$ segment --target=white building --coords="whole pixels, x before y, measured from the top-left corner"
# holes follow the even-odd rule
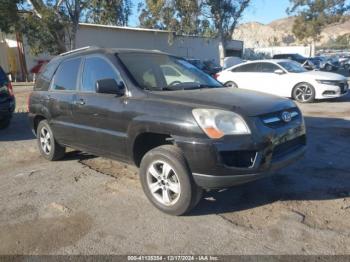
[[[218,39],[205,37],[191,36],[181,36],[169,31],[127,27],[112,26],[82,23],[80,23],[77,33],[77,39],[76,48],[87,46],[94,46],[110,48],[128,48],[154,50],[158,50],[170,53],[182,57],[199,59],[204,60],[213,60],[219,64],[219,43]],[[28,73],[37,64],[39,60],[45,60],[50,59],[50,55],[44,54],[37,56],[31,55],[29,46],[24,43],[24,58]],[[227,56],[234,56],[241,57],[243,52],[243,41],[232,40],[227,43],[226,48],[226,52]],[[7,59],[6,48],[0,49],[1,64],[5,63]],[[3,68],[8,68],[8,65],[3,64]]]
[[[188,58],[194,58],[204,60],[213,60],[219,63],[219,41],[213,38],[193,36],[180,36],[168,31],[150,29],[102,25],[81,23],[78,30],[77,37],[77,47],[90,46],[125,48],[129,48],[153,50],[158,50]],[[226,52],[228,56],[241,56],[243,49],[243,42],[234,40],[227,43]]]

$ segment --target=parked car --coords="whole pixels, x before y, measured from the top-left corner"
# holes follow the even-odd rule
[[[316,65],[318,69],[330,72],[332,71],[336,71],[340,68],[340,64],[337,60],[336,58],[332,58],[321,56],[317,56],[309,59]]]
[[[15,97],[13,91],[13,89],[11,83],[8,78],[1,66],[0,67],[0,129],[3,129],[9,126],[13,113],[15,109]]]
[[[217,75],[217,79],[226,86],[231,87],[235,87],[268,93],[284,97],[292,98],[302,103],[307,103],[312,102],[316,99],[323,99],[340,97],[348,93],[348,83],[346,78],[341,75],[327,72],[315,71],[308,71],[296,62],[288,60],[257,60],[232,67],[223,71]]]
[[[182,58],[155,51],[112,49],[86,48],[63,54],[51,60],[39,76],[29,100],[29,118],[33,132],[37,136],[38,146],[43,157],[49,160],[57,160],[63,157],[67,146],[94,154],[133,164],[140,168],[140,179],[144,192],[152,204],[164,212],[174,215],[181,215],[192,209],[200,201],[203,189],[215,189],[228,187],[262,178],[279,168],[289,165],[303,155],[306,144],[306,132],[302,114],[293,101],[287,99],[251,91],[225,88],[218,82]],[[175,80],[165,67],[173,68],[182,75]]]
[[[340,64],[340,66],[347,70],[349,70],[350,68],[350,56],[343,55],[339,60]]]
[[[202,61],[198,59],[186,59],[188,62],[195,66],[199,69],[212,76],[214,76],[216,73],[221,71],[223,69],[218,65],[217,65],[212,61],[208,60],[204,61]]]
[[[287,59],[300,63],[304,68],[308,70],[312,70],[319,69],[312,59],[304,57],[299,54],[278,54],[273,56],[273,59]]]

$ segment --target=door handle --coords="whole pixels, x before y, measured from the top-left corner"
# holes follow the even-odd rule
[[[85,101],[82,99],[78,99],[80,100],[75,100],[74,103],[76,105],[85,105]]]

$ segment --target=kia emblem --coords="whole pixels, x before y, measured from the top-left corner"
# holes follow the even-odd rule
[[[290,112],[284,111],[286,112],[283,112],[281,116],[283,121],[286,122],[286,123],[291,121],[292,120],[292,116],[291,116]]]

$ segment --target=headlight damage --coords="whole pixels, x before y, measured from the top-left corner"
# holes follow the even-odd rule
[[[210,138],[215,139],[219,139],[226,135],[237,135],[250,134],[251,132],[248,126],[244,120],[241,116],[233,112],[215,109],[194,109],[192,112],[194,117],[198,124],[202,129]]]

